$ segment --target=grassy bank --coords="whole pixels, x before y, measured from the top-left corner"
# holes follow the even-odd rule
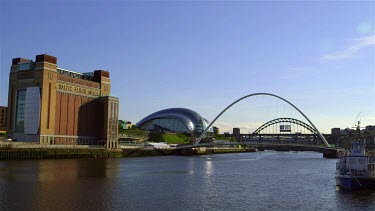
[[[156,133],[151,133],[150,132],[148,141],[151,142],[165,142],[169,144],[189,144],[190,142],[190,137],[184,134],[180,134],[162,133],[158,133],[154,132]]]

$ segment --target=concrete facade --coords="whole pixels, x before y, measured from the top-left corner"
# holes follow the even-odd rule
[[[240,128],[233,128],[233,136],[236,140],[237,141],[241,141],[240,139],[241,135],[240,137],[241,133]]]
[[[96,144],[105,145],[110,148],[117,148],[117,126],[118,112],[119,103],[118,98],[110,97],[110,83],[109,72],[102,70],[86,73],[80,73],[64,69],[57,67],[57,58],[46,54],[36,56],[35,61],[21,58],[17,58],[13,59],[10,73],[8,103],[8,114],[7,131],[11,138],[17,141],[28,142],[38,142],[42,144]]]
[[[236,141],[241,141],[240,138],[241,138],[240,133],[240,128],[233,128],[233,136],[234,136]]]

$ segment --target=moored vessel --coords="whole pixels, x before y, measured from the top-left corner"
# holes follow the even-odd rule
[[[367,156],[365,148],[366,145],[364,140],[360,140],[352,143],[350,149],[342,156],[340,158],[336,165],[336,185],[345,189],[351,189],[349,190],[358,189],[371,189],[375,188],[375,156]]]

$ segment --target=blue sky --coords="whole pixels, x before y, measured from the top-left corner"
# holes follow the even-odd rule
[[[324,132],[330,132],[331,127],[351,127],[358,113],[362,112],[363,125],[375,124],[375,39],[374,35],[375,3],[370,1],[364,2],[210,2],[174,2],[78,1],[0,1],[0,12],[0,105],[7,105],[8,79],[11,58],[21,57],[34,59],[36,54],[46,53],[57,57],[59,67],[79,72],[88,72],[97,69],[105,69],[111,72],[112,94],[120,98],[120,118],[131,121],[135,123],[145,116],[158,110],[171,107],[186,107],[194,110],[211,121],[222,109],[241,96],[256,92],[269,92],[280,95],[294,103]],[[240,126],[243,132],[250,132],[265,122],[278,117],[287,116],[302,119],[294,110],[279,100],[268,97],[254,97],[243,101],[224,114],[216,125],[224,132]]]

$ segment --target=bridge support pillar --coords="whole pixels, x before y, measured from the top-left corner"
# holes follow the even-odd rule
[[[314,142],[317,146],[318,144],[317,137],[318,136],[314,135]]]
[[[298,134],[295,134],[295,139],[297,145],[298,143]]]
[[[323,157],[326,158],[337,158],[338,150],[334,149],[326,149],[324,150],[323,151]]]

